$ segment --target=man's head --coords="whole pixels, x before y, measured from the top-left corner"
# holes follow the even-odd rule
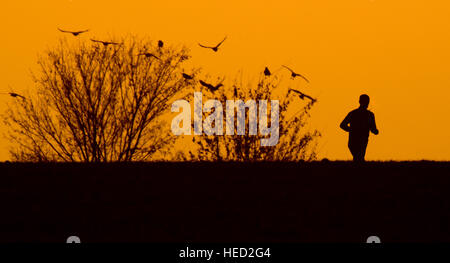
[[[369,96],[365,94],[361,95],[359,99],[360,107],[366,109],[367,109],[369,104],[370,100]]]

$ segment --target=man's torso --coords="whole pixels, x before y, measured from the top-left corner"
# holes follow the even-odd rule
[[[352,138],[357,139],[355,138],[364,139],[368,139],[372,121],[374,117],[372,112],[368,110],[364,109],[358,108],[349,113],[350,117],[350,130],[349,134],[350,138]]]

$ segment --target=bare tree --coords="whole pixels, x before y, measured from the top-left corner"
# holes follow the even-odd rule
[[[300,96],[290,91],[289,87],[283,86],[277,77],[261,76],[257,84],[255,85],[251,83],[243,84],[243,81],[234,81],[234,85],[225,89],[221,89],[214,93],[212,97],[217,98],[224,106],[227,100],[240,100],[244,101],[250,99],[257,101],[262,100],[266,100],[270,103],[271,100],[279,100],[279,141],[277,145],[268,147],[262,147],[260,139],[268,136],[259,135],[249,135],[249,121],[250,115],[246,113],[246,122],[245,135],[200,136],[194,137],[194,141],[197,145],[199,149],[190,152],[191,159],[205,161],[310,161],[316,159],[316,140],[320,135],[319,131],[307,128],[307,121],[310,116],[310,110],[317,101],[298,97]],[[233,125],[235,130],[234,134],[237,134],[237,125]],[[268,118],[270,122],[270,113]]]
[[[182,64],[189,58],[187,49],[174,47],[159,48],[150,41],[133,37],[128,37],[109,45],[89,41],[71,42],[61,41],[57,47],[46,52],[38,61],[39,70],[33,74],[34,89],[29,91],[23,100],[17,99],[6,113],[6,124],[10,126],[9,138],[19,146],[10,151],[14,159],[20,161],[65,161],[96,162],[119,161],[139,161],[150,160],[153,155],[171,143],[175,139],[169,132],[162,129],[170,126],[163,123],[160,117],[166,112],[171,103],[189,84],[182,76]],[[155,54],[150,57],[144,54]]]

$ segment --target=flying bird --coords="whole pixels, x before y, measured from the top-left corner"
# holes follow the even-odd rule
[[[219,48],[222,44],[227,38],[226,36],[220,43],[213,47],[207,46],[205,46],[199,43],[199,46],[205,48],[211,49],[215,52],[217,52]]]
[[[270,69],[269,71],[268,67],[265,67],[264,74],[266,76],[270,76],[271,74]]]
[[[164,42],[161,40],[159,40],[158,43],[158,47],[161,48],[164,46]]]
[[[153,57],[157,59],[161,59],[160,58],[152,53],[148,52],[144,52],[146,53],[140,53],[139,56],[143,55],[144,56],[147,58],[149,58]]]
[[[282,65],[283,67],[287,69],[291,72],[291,76],[293,79],[298,76],[304,79],[305,81],[309,83],[309,80],[302,75],[297,73],[288,67],[284,65]]]
[[[25,97],[19,94],[13,92],[9,92],[7,93],[2,93],[0,94],[5,94],[10,95],[10,96],[15,98],[19,97],[23,99],[25,99]]]
[[[89,28],[88,30],[76,31],[69,31],[58,28],[59,31],[65,33],[69,33],[73,35],[73,36],[77,36],[81,34],[89,31]]]
[[[298,94],[299,94],[300,99],[304,100],[306,98],[310,99],[312,102],[316,102],[317,100],[308,95],[305,94],[298,90],[293,89],[289,89],[289,92],[293,91],[294,92]]]
[[[202,80],[199,81],[201,85],[205,87],[214,92],[215,91],[219,89],[219,88],[223,86],[223,84],[222,83],[216,84],[218,85],[214,86],[211,84],[207,83]]]
[[[185,78],[187,80],[192,80],[194,77],[191,75],[184,73],[182,73],[183,78]]]
[[[120,45],[120,43],[115,42],[103,41],[92,39],[91,40],[91,41],[96,43],[100,43],[104,45],[106,48],[109,45]]]

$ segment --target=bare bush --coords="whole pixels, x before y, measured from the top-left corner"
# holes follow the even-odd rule
[[[17,146],[10,152],[16,161],[67,161],[96,162],[119,161],[138,161],[151,160],[152,156],[173,141],[175,137],[162,129],[167,126],[159,118],[168,108],[171,102],[189,84],[182,78],[181,69],[183,62],[189,59],[188,52],[185,48],[168,47],[160,48],[150,41],[128,36],[118,44],[106,44],[83,41],[72,43],[63,40],[56,48],[46,51],[38,62],[39,70],[33,74],[34,86],[23,99],[17,98],[7,112],[6,124],[11,127],[9,137]]]
[[[248,83],[245,84],[241,81],[235,80],[233,86],[227,89],[221,89],[210,95],[225,105],[227,100],[244,100],[251,99],[257,101],[262,100],[266,100],[270,103],[271,100],[279,100],[280,104],[279,109],[279,141],[276,146],[266,147],[262,147],[260,140],[267,137],[259,134],[255,136],[249,134],[249,114],[246,114],[246,124],[245,135],[199,136],[194,136],[194,141],[197,145],[198,149],[189,153],[193,160],[208,161],[308,161],[316,159],[316,140],[321,134],[316,130],[310,130],[307,126],[307,121],[310,116],[310,110],[317,101],[306,98],[300,99],[297,93],[289,91],[290,89],[279,81],[277,77],[269,77],[261,76],[256,84]],[[237,125],[235,125],[235,130],[234,134],[237,134]],[[270,119],[270,113],[268,117]]]

